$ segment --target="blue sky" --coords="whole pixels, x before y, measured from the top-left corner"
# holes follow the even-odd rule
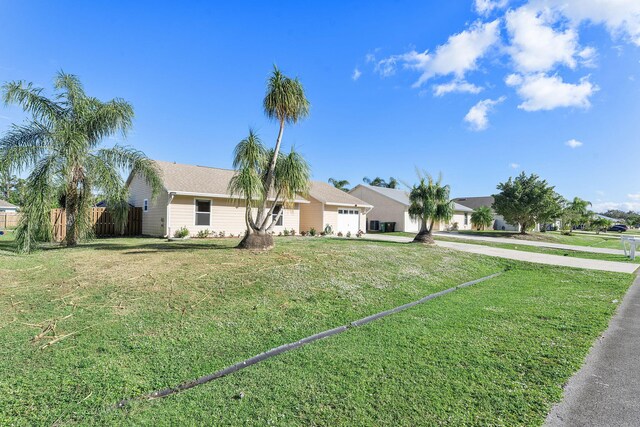
[[[261,108],[266,79],[274,62],[287,74],[301,78],[312,106],[310,118],[284,131],[284,149],[293,145],[310,161],[315,179],[340,178],[357,185],[366,176],[395,177],[409,183],[415,180],[415,166],[443,176],[455,197],[493,194],[496,184],[522,171],[539,173],[567,197],[579,196],[593,202],[597,210],[613,207],[640,209],[640,3],[636,0],[507,0],[356,2],[254,2],[106,2],[0,1],[0,82],[23,79],[50,89],[54,74],[60,69],[80,76],[88,93],[103,99],[121,97],[132,103],[136,112],[135,127],[125,142],[157,159],[230,168],[232,148],[253,127],[268,144],[275,142],[276,126],[265,118]],[[24,117],[16,107],[0,107],[0,133]]]

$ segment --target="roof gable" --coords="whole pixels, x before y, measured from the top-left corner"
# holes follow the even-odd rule
[[[168,192],[184,195],[191,195],[205,197],[233,198],[229,193],[228,187],[231,180],[235,173],[234,170],[195,165],[179,164],[180,163],[153,160],[158,170],[164,189]],[[294,201],[298,203],[308,203],[308,201],[298,195]],[[132,176],[127,180],[130,183]]]
[[[12,204],[4,200],[0,199],[0,208],[11,209],[18,209],[18,206]]]
[[[327,183],[320,181],[312,181],[308,195],[313,198],[325,204],[345,206],[353,206],[372,207],[372,206],[358,198]]]
[[[410,206],[409,193],[405,190],[382,187],[370,186],[372,185],[359,184],[358,186],[365,188],[384,196],[406,207]],[[459,212],[472,212],[472,209],[469,208],[454,201],[454,211]]]

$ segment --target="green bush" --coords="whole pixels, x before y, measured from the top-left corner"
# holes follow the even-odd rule
[[[198,231],[197,236],[199,238],[207,238],[211,233],[209,229],[206,229]]]
[[[189,230],[185,227],[181,227],[181,228],[175,231],[174,236],[176,238],[184,238],[189,236]]]
[[[312,236],[316,236],[317,232],[315,229],[316,228],[311,228],[309,231],[309,235]]]

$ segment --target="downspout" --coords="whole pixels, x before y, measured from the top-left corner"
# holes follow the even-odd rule
[[[166,214],[166,222],[165,226],[166,236],[167,238],[171,237],[171,225],[170,227],[171,221],[171,209],[170,204],[171,206],[172,201],[176,194],[175,192],[169,192],[168,190],[168,198]]]

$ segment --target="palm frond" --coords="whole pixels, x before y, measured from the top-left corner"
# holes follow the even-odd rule
[[[52,135],[49,129],[40,122],[32,121],[24,125],[11,125],[8,132],[0,139],[0,164],[3,168],[16,170],[20,170],[35,165],[38,161],[52,145]]]
[[[303,86],[299,80],[286,77],[274,64],[274,69],[267,83],[267,92],[263,102],[264,110],[267,117],[281,122],[296,123],[300,120],[308,116],[310,107],[309,101],[306,98]]]
[[[159,172],[155,163],[140,151],[130,147],[117,145],[111,148],[97,150],[95,154],[95,158],[100,159],[105,165],[128,171],[132,174],[141,176],[151,188],[153,197],[157,195],[162,188],[162,181]],[[96,186],[102,188],[103,182],[97,181]]]
[[[59,181],[55,178],[59,171],[59,160],[54,156],[47,156],[39,161],[26,181],[26,202],[22,209],[20,222],[15,232],[18,252],[27,253],[35,249],[37,243],[51,240],[52,230],[50,212],[56,196],[59,192]]]
[[[27,83],[23,81],[14,81],[3,84],[3,100],[6,105],[12,104],[16,104],[22,107],[25,112],[32,114],[35,120],[43,120],[49,122],[53,122],[59,120],[65,113],[64,108],[58,104],[42,95],[43,89],[34,87],[32,83]]]

